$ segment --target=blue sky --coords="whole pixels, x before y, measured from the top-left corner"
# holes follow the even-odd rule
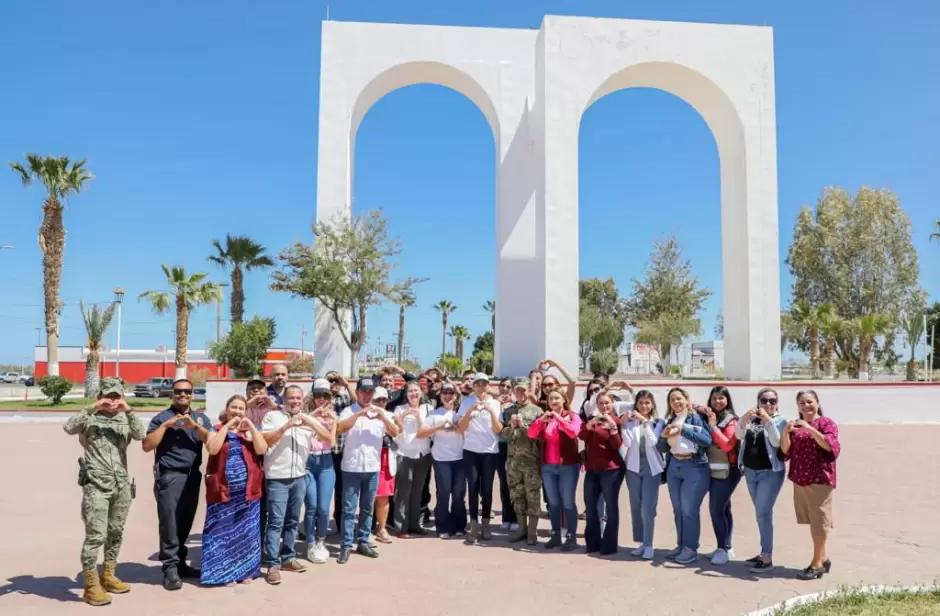
[[[80,345],[85,339],[77,300],[108,301],[117,285],[127,289],[122,335],[124,349],[172,344],[173,316],[159,317],[133,298],[142,290],[165,287],[159,263],[180,264],[224,282],[226,274],[206,261],[211,241],[228,233],[251,235],[275,253],[294,240],[309,240],[316,199],[319,39],[324,0],[129,3],[112,0],[83,3],[48,0],[41,2],[5,2],[0,10],[0,85],[0,159],[5,163],[30,152],[86,157],[97,177],[88,192],[72,199],[66,214],[68,237],[62,295],[67,304],[62,318],[61,345]],[[940,211],[933,181],[940,166],[940,83],[934,78],[940,53],[940,2],[858,0],[591,2],[479,0],[475,2],[335,0],[331,17],[340,20],[537,28],[545,14],[771,25],[775,28],[781,263],[797,212],[827,185],[888,187],[898,193],[913,222],[923,284],[935,298],[940,290],[940,245],[926,240]],[[391,93],[372,108],[359,131],[356,152],[356,211],[381,207],[405,247],[397,274],[431,277],[418,288],[418,306],[408,312],[408,344],[421,361],[430,362],[439,351],[440,321],[431,304],[447,298],[459,306],[451,321],[479,334],[490,326],[481,304],[495,295],[494,158],[492,136],[481,112],[459,94],[436,86],[415,86]],[[580,276],[613,276],[624,293],[641,273],[654,238],[676,233],[703,284],[714,292],[702,316],[708,338],[721,303],[721,275],[718,162],[713,139],[703,120],[684,102],[660,91],[633,90],[614,93],[588,110],[582,123],[580,153]],[[0,362],[30,362],[42,318],[41,256],[35,241],[43,196],[41,188],[24,189],[11,172],[0,172],[0,243],[17,246],[0,254]],[[302,324],[312,330],[312,303],[269,292],[266,273],[248,275],[246,313],[275,316],[279,327],[278,346],[299,347]],[[370,347],[393,341],[398,309],[383,305],[370,314]],[[190,348],[202,348],[215,337],[215,307],[205,307],[191,317]],[[472,255],[461,247],[466,236],[477,238]],[[782,272],[783,298],[789,298],[789,276]]]

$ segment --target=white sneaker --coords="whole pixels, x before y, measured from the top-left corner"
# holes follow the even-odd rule
[[[512,526],[507,522],[502,522],[500,525],[500,529],[504,531],[506,531],[510,530],[510,526]]]
[[[685,565],[693,563],[699,560],[699,556],[698,552],[693,550],[689,548],[683,548],[681,552],[675,559],[676,563]]]
[[[643,560],[650,560],[650,561],[654,559],[654,549],[650,546],[646,546],[643,551],[642,556]]]
[[[450,534],[446,533],[439,533],[438,536],[441,539],[448,539],[450,538]]]
[[[635,549],[631,551],[631,555],[635,557],[641,557],[645,551],[646,550],[646,546],[642,544],[639,544]]]
[[[736,556],[734,552],[733,549],[727,549],[726,552],[729,561],[735,560]]]
[[[316,562],[316,544],[308,542],[306,552],[306,559],[311,562]]]
[[[515,523],[513,523],[509,525],[509,529],[507,529],[511,532],[515,532],[519,530],[519,525]]]
[[[717,549],[712,555],[710,562],[713,565],[719,566],[727,564],[729,561],[729,556],[728,552],[722,549]]]
[[[673,560],[677,558],[681,553],[683,549],[681,546],[678,546],[666,553],[666,558]]]
[[[313,551],[313,557],[312,562],[319,564],[325,563],[329,558],[330,555],[323,539],[316,542]]]

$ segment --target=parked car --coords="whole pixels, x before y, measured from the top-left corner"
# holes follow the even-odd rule
[[[154,377],[143,383],[135,385],[133,391],[135,397],[148,397],[152,398],[165,397],[169,397],[172,392],[172,387],[173,379],[169,378]]]
[[[19,383],[22,375],[16,372],[6,372],[0,376],[0,381],[7,383]]]
[[[193,400],[198,401],[206,401],[206,387],[195,387],[193,394]]]
[[[25,387],[31,387],[35,386],[35,378],[31,375],[24,375],[21,381]]]

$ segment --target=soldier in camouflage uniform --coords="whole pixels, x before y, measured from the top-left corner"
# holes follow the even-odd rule
[[[535,545],[537,541],[537,528],[540,510],[541,496],[540,454],[539,441],[527,437],[528,426],[541,415],[542,409],[530,401],[530,386],[528,378],[518,378],[513,381],[515,402],[506,407],[503,413],[503,428],[499,435],[507,439],[508,447],[507,474],[511,497],[511,501],[517,515],[519,529],[508,538],[512,543],[526,539],[528,545]]]
[[[132,498],[126,455],[127,448],[132,440],[142,440],[145,434],[145,427],[125,401],[123,386],[119,379],[107,378],[102,380],[97,402],[69,419],[64,426],[65,433],[72,435],[78,434],[85,455],[80,462],[80,484],[83,490],[82,515],[85,525],[85,539],[81,554],[84,582],[84,601],[92,605],[107,605],[112,601],[108,592],[119,594],[128,592],[130,587],[115,576],[116,560],[122,543],[125,522]],[[104,546],[104,567],[100,580],[97,568],[98,550]]]

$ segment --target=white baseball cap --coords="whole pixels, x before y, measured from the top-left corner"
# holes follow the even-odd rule
[[[389,397],[388,391],[383,387],[380,386],[375,388],[373,396],[373,399],[388,399]]]
[[[489,384],[490,380],[489,376],[481,372],[473,375],[472,379],[474,383],[482,381],[488,382]]]
[[[330,393],[331,391],[329,380],[321,378],[319,378],[314,381],[312,388],[312,393]]]

